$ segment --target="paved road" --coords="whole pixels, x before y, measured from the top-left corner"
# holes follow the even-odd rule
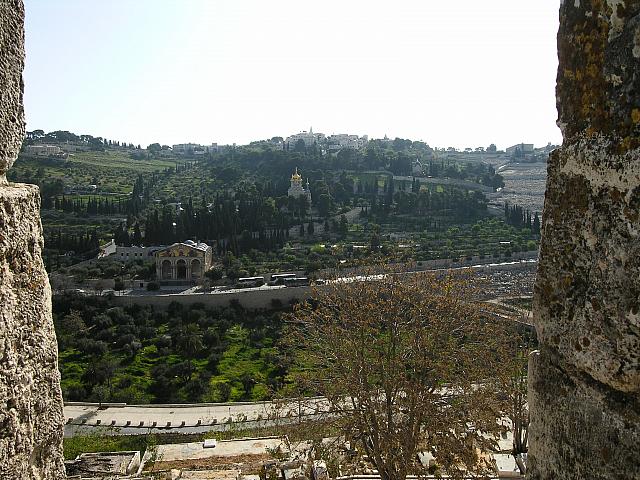
[[[229,423],[240,424],[262,422],[274,423],[289,419],[318,414],[327,404],[320,399],[304,399],[304,401],[270,402],[220,404],[129,405],[123,404],[103,404],[68,402],[64,407],[66,422],[65,435],[70,436],[79,431],[97,427],[111,427],[128,430],[132,433],[146,432],[150,428],[175,429],[188,429],[192,431],[205,431],[217,426]]]

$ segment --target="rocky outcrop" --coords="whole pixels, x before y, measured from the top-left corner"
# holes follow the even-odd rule
[[[40,199],[37,186],[6,183],[5,173],[17,156],[24,133],[24,119],[22,103],[22,78],[24,43],[23,23],[24,11],[22,1],[0,0],[0,479],[64,479],[62,450],[63,420],[62,401],[57,364],[57,348],[51,310],[51,291],[42,259],[43,239],[39,213]]]
[[[14,162],[16,158],[23,141],[25,130],[23,107],[23,87],[22,72],[24,68],[24,7],[21,0],[1,0],[0,5],[0,143],[0,184],[6,183],[6,172]]]
[[[541,349],[530,363],[529,396],[531,417],[528,479],[640,479],[640,306],[640,0],[564,0],[560,8],[560,30],[558,36],[559,69],[557,82],[558,122],[564,137],[563,147],[552,154],[549,162],[539,267],[535,289],[534,310]]]

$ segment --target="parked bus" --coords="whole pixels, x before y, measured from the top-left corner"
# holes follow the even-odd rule
[[[236,288],[242,288],[259,287],[265,284],[264,278],[260,276],[255,277],[247,277],[239,278],[236,283]]]
[[[285,286],[290,287],[302,286],[306,286],[310,285],[310,280],[306,277],[295,277],[293,278],[288,278],[284,279],[284,282]]]
[[[291,273],[286,273],[282,274],[272,274],[270,278],[269,285],[283,285],[286,279],[291,278],[295,278],[297,274]]]

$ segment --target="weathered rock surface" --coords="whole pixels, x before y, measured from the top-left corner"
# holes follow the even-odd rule
[[[62,454],[63,414],[59,372],[57,366],[57,347],[51,312],[51,291],[42,259],[43,238],[39,214],[39,188],[29,185],[12,184],[0,187],[0,479],[56,479],[65,478]]]
[[[14,162],[22,144],[25,131],[23,104],[23,86],[22,73],[24,66],[24,8],[22,0],[0,0],[0,7],[0,165],[0,184],[6,183],[5,173]]]
[[[557,366],[559,362],[554,361],[553,352],[544,350],[530,359],[529,409],[535,417],[530,447],[528,479],[639,479],[638,448],[640,440],[640,432],[637,427],[640,421],[639,404],[602,388],[576,369],[562,370]]]
[[[62,453],[63,415],[59,373],[57,366],[57,348],[51,309],[51,291],[42,259],[43,239],[39,213],[40,203],[38,188],[30,185],[14,185],[6,183],[5,172],[15,159],[22,141],[24,130],[22,99],[22,78],[24,37],[23,32],[24,11],[22,1],[0,0],[0,451],[0,479],[61,479],[65,477]]]
[[[564,0],[560,8],[559,59],[557,94],[560,127],[564,137],[563,147],[549,159],[539,270],[535,289],[534,310],[541,347],[539,356],[531,362],[529,399],[532,418],[530,434],[530,479],[640,479],[640,299],[640,0]]]

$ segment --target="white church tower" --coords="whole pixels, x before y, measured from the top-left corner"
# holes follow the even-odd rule
[[[297,198],[303,196],[307,198],[310,205],[311,203],[311,194],[308,179],[307,180],[306,185],[303,185],[303,180],[296,167],[296,171],[292,174],[290,182],[291,182],[290,186],[288,190],[288,196]]]

